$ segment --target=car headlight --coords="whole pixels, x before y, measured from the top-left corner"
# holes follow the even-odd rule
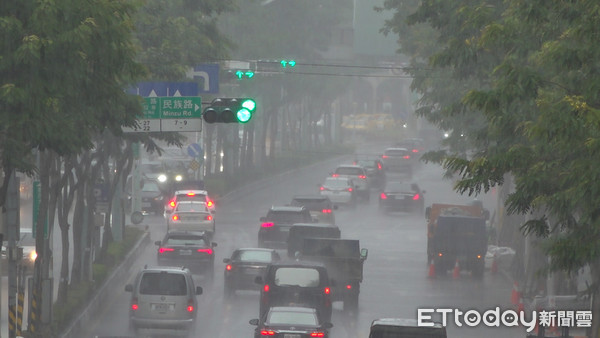
[[[180,180],[181,182],[183,178],[182,175],[176,175],[175,178],[175,180],[179,182]]]
[[[29,256],[29,260],[32,262],[36,262],[35,261],[37,257],[37,254],[35,250],[31,252],[30,252]]]
[[[167,181],[167,176],[164,174],[160,174],[157,178],[159,182],[163,182],[163,183]]]

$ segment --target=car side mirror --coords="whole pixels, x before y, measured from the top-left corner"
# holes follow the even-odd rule
[[[125,287],[125,291],[128,292],[133,292],[133,285],[131,284],[127,284]]]
[[[254,280],[255,284],[263,284],[263,280],[262,276],[256,276]]]
[[[161,244],[161,241],[155,241],[155,243],[154,244],[158,246],[162,245]]]
[[[333,324],[329,322],[325,322],[327,323],[324,323],[320,326],[325,329],[329,329],[333,327]]]
[[[231,262],[231,259],[229,258],[225,258],[222,260],[224,261],[222,262],[227,264]]]
[[[260,217],[259,220],[261,222],[266,222],[267,220],[267,218],[265,217]]]
[[[198,286],[197,286],[195,291],[196,295],[200,295],[204,292],[203,291],[202,287]]]
[[[368,256],[368,249],[366,248],[362,248],[360,252],[360,255],[361,259],[366,260]]]
[[[249,322],[249,324],[256,326],[258,326],[259,322],[259,319],[251,319]]]

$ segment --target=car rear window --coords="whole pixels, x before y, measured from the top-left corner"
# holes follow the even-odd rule
[[[271,252],[263,251],[238,251],[236,255],[232,258],[240,261],[257,262],[265,262],[267,263],[272,261],[272,254]]]
[[[203,236],[172,236],[172,235],[167,238],[165,245],[186,245],[203,246],[207,246],[208,244]]]
[[[305,213],[300,212],[288,211],[272,211],[267,215],[267,219],[274,221],[278,223],[288,224],[301,223],[308,221]]]
[[[187,294],[187,283],[184,275],[179,273],[155,272],[147,272],[143,274],[140,282],[139,293],[146,295],[164,295],[183,296]]]
[[[311,287],[318,287],[320,284],[320,275],[318,270],[313,268],[285,267],[281,267],[276,270],[275,275],[275,285],[280,286],[288,286]]]
[[[278,324],[292,324],[297,325],[318,326],[318,319],[314,313],[310,313],[279,311],[274,311],[269,314],[269,316],[266,323],[273,325]]]
[[[176,210],[182,212],[208,212],[207,208],[205,203],[197,202],[191,202],[185,201],[187,202],[179,202],[177,205]]]
[[[187,194],[177,194],[176,198],[178,202],[179,201],[198,201],[203,202],[206,200],[206,196],[203,194],[189,194],[185,193]]]
[[[349,186],[348,181],[344,179],[343,179],[330,178],[326,179],[323,185],[326,187],[333,187],[342,188],[347,187]]]
[[[335,172],[336,174],[345,175],[356,175],[356,176],[364,174],[363,170],[362,168],[350,167],[338,167]]]
[[[356,164],[366,168],[372,168],[376,167],[376,165],[374,161],[370,160],[358,160]]]
[[[294,200],[293,198],[291,205],[294,206],[303,206],[307,208],[308,210],[313,211],[321,211],[324,209],[330,208],[331,207],[329,202],[327,198],[319,199],[307,199],[295,198]]]
[[[405,156],[408,152],[407,150],[401,149],[388,149],[386,150],[385,150],[384,154],[388,156],[396,156],[400,157],[401,156]]]

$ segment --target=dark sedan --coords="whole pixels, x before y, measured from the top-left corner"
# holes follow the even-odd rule
[[[188,267],[192,272],[206,275],[211,281],[214,274],[214,256],[215,258],[214,248],[217,244],[209,241],[209,236],[202,232],[172,230],[166,233],[163,240],[154,242],[158,246],[157,255],[157,261],[159,265],[174,266],[183,266]]]
[[[422,213],[424,209],[424,197],[425,191],[420,189],[417,184],[400,182],[392,181],[394,182],[387,182],[383,190],[379,196],[379,209],[383,211],[413,211]]]
[[[284,338],[290,337],[297,338],[322,337],[325,338],[329,337],[328,329],[334,326],[330,322],[321,323],[314,308],[296,307],[272,307],[264,318],[250,320],[249,323],[257,326],[253,337],[258,338],[266,336]]]
[[[275,262],[280,260],[280,256],[275,249],[257,248],[242,248],[234,250],[230,258],[226,258],[222,261],[226,264],[224,272],[224,292],[226,297],[234,296],[236,290],[260,290],[260,286],[255,283],[256,276],[262,276],[268,264]]]

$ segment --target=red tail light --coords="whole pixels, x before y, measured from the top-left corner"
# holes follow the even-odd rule
[[[390,158],[386,155],[382,155],[382,158],[385,159]]]
[[[410,159],[410,155],[406,155],[402,157],[405,159]]]
[[[330,288],[329,287],[325,287],[324,292],[324,293],[328,295],[329,293],[330,295]]]
[[[228,264],[227,264],[225,268],[226,268],[227,271],[231,271],[232,269],[232,265]]]
[[[175,249],[171,248],[160,247],[158,251],[159,251],[159,253],[169,252],[173,252],[174,250]]]
[[[332,174],[332,177],[339,177],[339,174]]]
[[[263,288],[264,293],[265,292],[269,292],[270,288],[268,284],[265,284]]]
[[[210,248],[201,248],[203,249],[198,249],[197,252],[204,253],[211,255],[213,254],[213,250]]]
[[[174,199],[169,202],[169,206],[172,208],[174,208],[176,204],[175,200]]]
[[[195,193],[191,192],[190,192],[185,195],[189,196],[195,196]]]
[[[211,215],[207,215],[205,218],[205,220],[211,221],[213,218],[213,216]]]
[[[366,175],[359,175],[359,178],[362,179],[366,179]]]
[[[212,200],[209,200],[207,204],[208,207],[213,207],[214,203]]]
[[[261,336],[274,336],[275,334],[275,332],[271,330],[261,330]]]
[[[377,163],[378,170],[381,170],[382,168],[382,167],[381,163]]]
[[[326,188],[322,186],[320,187],[320,191],[322,191],[326,190]]]
[[[415,194],[413,197],[413,200],[418,200],[420,198],[419,194]]]
[[[187,310],[189,312],[193,312],[194,310],[194,304],[192,299],[190,299],[189,301],[188,299],[188,303]]]
[[[348,290],[352,289],[352,287],[349,283],[346,287]]]
[[[330,209],[323,209],[322,212],[325,213],[332,213],[332,210]]]
[[[412,149],[413,154],[414,153],[418,153],[419,152],[418,149]]]
[[[135,311],[136,309],[137,311],[139,307],[137,303],[138,301],[137,297],[136,297],[132,299],[131,308],[131,309]]]
[[[325,336],[323,332],[312,332],[310,335],[310,337],[323,337]]]
[[[387,199],[387,195],[385,193],[381,193],[380,196],[380,198],[384,200]]]
[[[266,228],[271,227],[275,226],[274,225],[274,223],[270,222],[264,222],[266,223],[262,223],[261,226],[262,227]]]
[[[348,191],[351,192],[353,191],[353,188],[348,188]]]
[[[179,220],[179,216],[176,214],[172,216],[172,220],[174,221],[178,221]]]

